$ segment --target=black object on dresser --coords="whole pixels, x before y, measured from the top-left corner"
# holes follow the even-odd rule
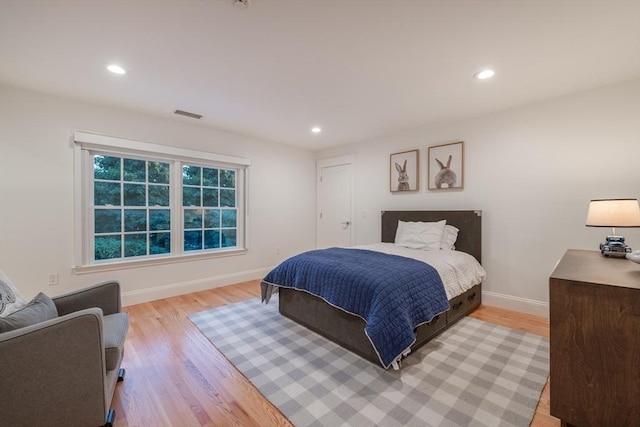
[[[559,262],[550,277],[549,288],[550,314],[550,413],[561,420],[563,425],[584,427],[591,426],[640,426],[640,266],[625,259],[604,257],[598,251],[568,250]]]

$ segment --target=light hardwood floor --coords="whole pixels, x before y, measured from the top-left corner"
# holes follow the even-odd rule
[[[124,382],[118,384],[112,406],[116,411],[115,427],[136,426],[144,427],[237,426],[291,426],[287,419],[256,390],[252,384],[230,364],[187,318],[188,314],[259,296],[259,281],[253,281],[132,306],[124,307],[130,316],[130,328],[125,345],[125,356],[123,364],[127,371]],[[547,319],[490,307],[482,306],[471,314],[476,318],[546,336],[549,332]],[[559,421],[549,415],[549,384],[547,383],[540,400],[532,425],[536,427],[560,425]]]

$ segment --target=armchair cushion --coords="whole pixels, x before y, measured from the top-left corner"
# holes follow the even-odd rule
[[[58,317],[58,313],[53,300],[41,292],[34,297],[28,304],[7,316],[0,318],[0,333],[14,330]]]
[[[128,328],[128,314],[124,312],[103,316],[103,330],[105,354],[106,370],[112,370],[118,368],[123,356],[125,339]]]

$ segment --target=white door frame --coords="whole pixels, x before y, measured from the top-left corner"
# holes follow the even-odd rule
[[[356,192],[355,155],[346,155],[342,156],[318,160],[316,162],[316,177],[317,199],[316,205],[317,209],[316,216],[316,248],[321,240],[320,238],[321,230],[320,223],[321,207],[321,180],[323,168],[345,165],[350,165],[350,171],[351,201],[350,236],[351,244],[355,244],[356,238],[356,207],[355,198]]]

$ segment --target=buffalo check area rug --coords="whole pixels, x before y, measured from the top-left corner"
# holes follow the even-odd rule
[[[546,338],[466,317],[405,359],[400,370],[384,370],[279,314],[276,299],[266,306],[257,298],[190,315],[190,319],[211,342],[296,426],[529,426],[549,372],[549,344]]]

